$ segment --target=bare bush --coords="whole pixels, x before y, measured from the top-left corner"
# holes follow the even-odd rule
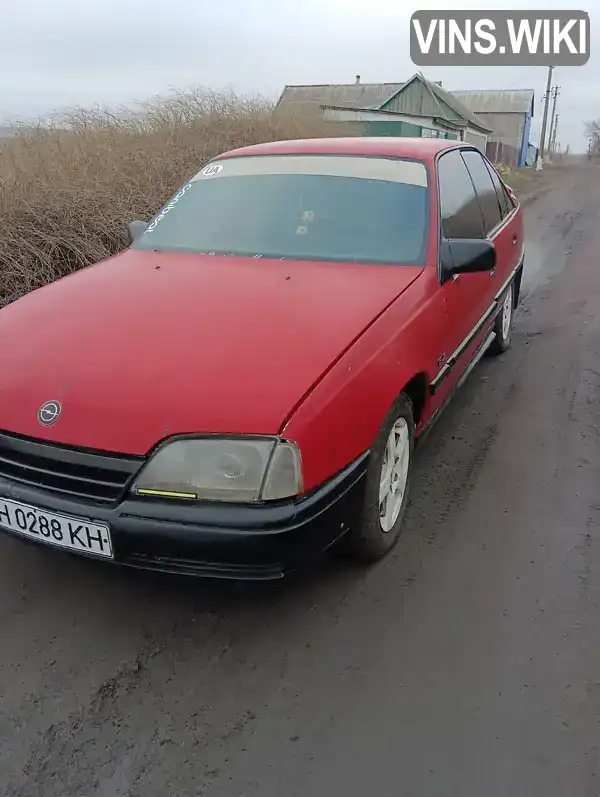
[[[231,92],[215,92],[199,89],[189,92],[178,92],[134,107],[112,110],[96,109],[64,111],[34,124],[20,124],[0,139],[0,299],[0,307],[35,288],[120,251],[126,245],[125,230],[127,222],[138,218],[149,219],[191,174],[212,157],[232,148],[273,140],[356,134],[348,125],[340,126],[307,114],[272,113],[273,105],[264,99],[240,97]]]

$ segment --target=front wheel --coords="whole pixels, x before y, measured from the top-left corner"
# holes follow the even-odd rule
[[[496,319],[494,326],[495,337],[490,345],[489,350],[490,354],[495,355],[499,355],[507,351],[511,344],[514,313],[515,285],[513,280],[507,291],[503,301],[501,310]]]
[[[394,547],[401,533],[408,498],[413,460],[414,438],[414,422],[411,402],[405,394],[401,394],[394,404],[383,423],[371,452],[367,472],[364,505],[360,524],[350,533],[348,541],[351,552],[362,561],[371,562],[382,558]]]

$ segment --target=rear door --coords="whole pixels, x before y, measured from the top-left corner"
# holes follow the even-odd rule
[[[519,262],[522,245],[518,223],[516,209],[502,186],[498,176],[493,167],[479,151],[473,149],[463,151],[463,157],[477,193],[483,217],[486,237],[493,241],[497,252],[497,263],[496,268],[488,282],[490,292],[486,298],[488,307],[492,303],[496,295],[505,285],[512,272]]]
[[[502,221],[507,227],[510,234],[505,236],[504,243],[508,246],[506,242],[510,240],[510,252],[505,253],[510,263],[511,271],[517,268],[521,261],[524,250],[523,230],[522,215],[519,210],[517,201],[511,197],[499,175],[496,170],[488,159],[484,157],[484,160],[492,178],[499,200],[502,216]]]

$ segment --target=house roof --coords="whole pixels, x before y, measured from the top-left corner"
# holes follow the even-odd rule
[[[276,105],[277,109],[286,106],[307,104],[360,110],[379,110],[397,94],[415,80],[419,80],[427,87],[439,109],[439,118],[455,123],[461,122],[486,133],[493,132],[460,99],[444,89],[436,83],[429,81],[420,73],[416,73],[407,82],[385,83],[320,84],[314,85],[286,85]],[[449,119],[442,105],[442,101],[456,114],[456,118]]]
[[[510,89],[506,90],[466,90],[451,92],[474,113],[516,113],[525,114],[531,109],[533,116],[534,90],[530,89]]]
[[[417,73],[404,85],[407,85],[417,79],[424,83],[431,93],[440,110],[440,116],[447,118],[441,105],[440,101],[450,107],[459,118],[465,120],[469,125],[478,129],[486,133],[491,133],[492,129],[488,127],[454,94],[444,89],[436,83],[429,81],[421,74]]]
[[[378,109],[389,100],[403,87],[404,83],[354,83],[350,84],[286,85],[278,101],[277,106],[306,103],[364,109],[369,110]]]

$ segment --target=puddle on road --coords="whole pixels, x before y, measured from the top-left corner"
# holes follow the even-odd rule
[[[535,218],[525,212],[525,265],[523,277],[523,296],[527,296],[538,288],[544,286],[552,278],[563,270],[573,249],[581,240],[583,231],[580,227],[581,218],[575,213]]]
[[[545,266],[548,258],[548,254],[539,239],[531,235],[526,235],[525,244],[525,261],[523,273],[522,290],[522,295],[525,296],[531,293],[534,289],[538,287],[547,279]]]
[[[573,171],[568,179],[543,194],[524,208],[525,252],[525,266],[523,278],[523,295],[527,295],[544,286],[567,266],[570,257],[590,235],[595,235],[600,219],[600,210],[597,199],[597,189],[598,173],[586,169],[582,171]]]
[[[522,296],[526,297],[539,288],[545,286],[550,280],[564,269],[567,263],[571,247],[565,240],[557,240],[552,236],[543,237],[531,231],[526,237],[525,244],[525,261],[522,286]]]

